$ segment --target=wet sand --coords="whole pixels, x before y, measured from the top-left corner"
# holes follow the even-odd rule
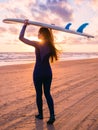
[[[43,95],[44,115],[44,119],[42,120],[36,120],[34,116],[37,112],[37,110],[35,100],[35,91],[32,79],[32,74],[34,66],[34,64],[16,65],[15,65],[0,67],[0,130],[98,130],[98,59],[90,59],[88,60],[67,61],[57,62],[53,64],[52,63],[53,75],[53,80],[51,88],[51,93],[52,93],[55,105],[56,120],[54,124],[50,126],[46,124],[47,119],[48,121],[49,116],[49,112],[48,110],[46,101],[44,96]]]

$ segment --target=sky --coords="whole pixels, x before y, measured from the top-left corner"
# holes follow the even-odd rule
[[[29,19],[29,20],[41,22],[49,24],[54,24],[58,26],[65,27],[67,23],[71,22],[72,24],[70,28],[70,29],[75,30],[83,23],[85,23],[86,22],[90,24],[84,29],[84,32],[92,35],[96,38],[93,38],[89,39],[78,35],[70,34],[64,32],[56,31],[53,30],[53,32],[56,44],[56,47],[61,50],[67,52],[98,52],[98,0],[24,0],[16,0],[18,1],[12,0],[0,0],[0,48],[0,52],[30,52],[34,51],[34,48],[23,43],[19,40],[19,34],[22,27],[22,24],[7,24],[2,22],[3,19],[10,18],[16,18]],[[26,30],[25,37],[26,37],[31,40],[36,40],[37,38],[39,27],[29,25]]]

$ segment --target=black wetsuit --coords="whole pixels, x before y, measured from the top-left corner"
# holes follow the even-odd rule
[[[36,101],[38,109],[39,114],[42,115],[43,115],[43,111],[42,109],[43,105],[42,98],[42,85],[43,87],[44,93],[46,98],[50,113],[50,117],[52,115],[54,115],[54,105],[52,97],[50,93],[50,89],[52,80],[52,71],[50,66],[49,59],[51,54],[51,50],[48,43],[46,43],[42,45],[37,42],[26,40],[28,39],[24,38],[25,28],[26,30],[26,25],[24,25],[21,31],[20,36],[20,40],[21,40],[26,43],[35,47],[36,61],[33,74],[33,79],[36,91]]]

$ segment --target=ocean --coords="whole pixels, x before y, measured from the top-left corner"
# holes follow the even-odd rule
[[[0,66],[10,65],[17,64],[22,64],[35,62],[35,53],[33,52],[0,52]],[[64,52],[60,55],[59,60],[62,61],[71,60],[86,59],[94,58],[98,58],[98,53],[82,53],[78,52],[80,53],[68,52]]]

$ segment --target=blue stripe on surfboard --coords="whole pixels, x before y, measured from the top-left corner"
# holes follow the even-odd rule
[[[84,28],[90,23],[83,23],[77,30],[77,32],[83,33]]]
[[[69,30],[69,28],[72,24],[73,23],[69,23],[65,26],[66,27],[64,28]]]

